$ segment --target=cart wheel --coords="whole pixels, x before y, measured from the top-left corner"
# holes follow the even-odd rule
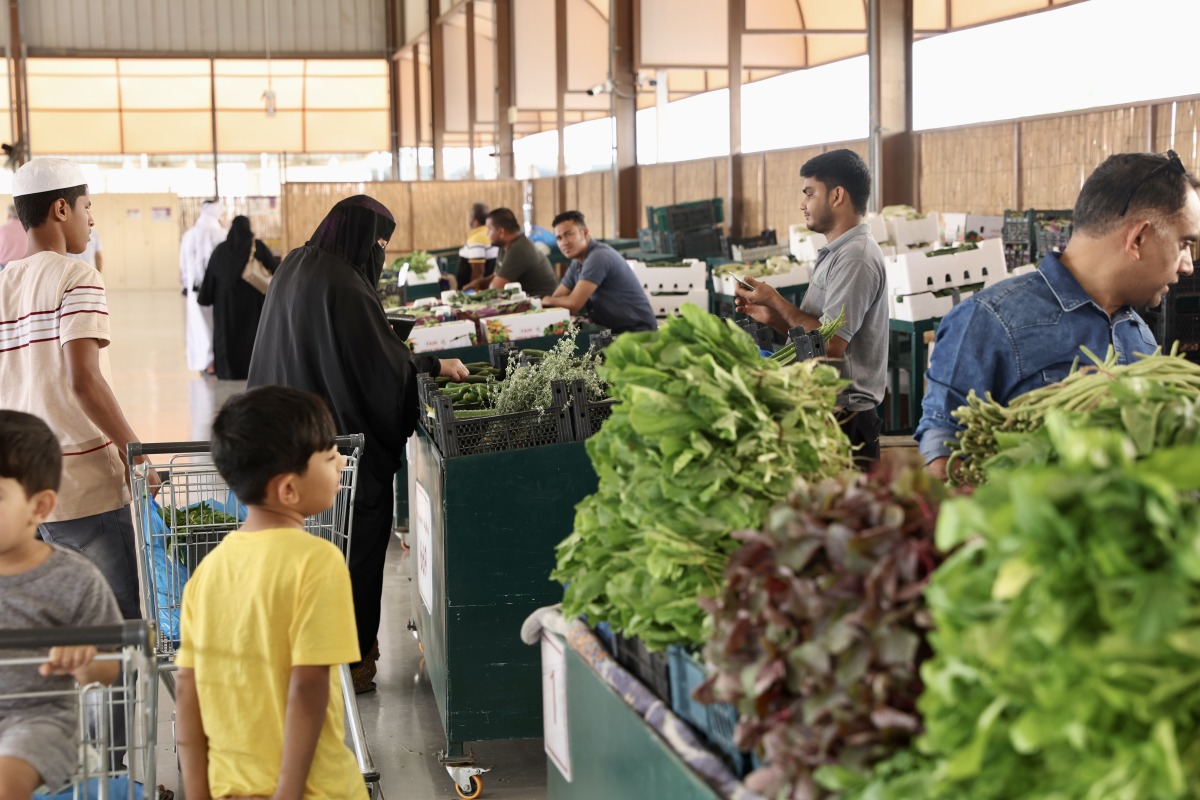
[[[482,780],[476,776],[470,776],[469,780],[472,787],[470,793],[465,793],[460,786],[456,783],[455,788],[459,797],[465,800],[474,800],[482,795]]]

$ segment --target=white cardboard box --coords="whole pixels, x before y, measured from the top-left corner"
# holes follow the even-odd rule
[[[685,259],[685,267],[655,267],[633,259],[627,262],[635,273],[644,290],[651,293],[666,292],[688,292],[707,288],[707,269],[704,261],[696,259]]]
[[[937,296],[931,292],[911,295],[889,295],[889,317],[896,320],[912,322],[917,322],[932,319],[941,319],[956,305],[954,296]],[[965,291],[960,293],[958,300],[959,304],[974,295],[972,291]]]
[[[760,281],[776,288],[782,288],[808,284],[811,280],[812,266],[809,262],[798,262],[792,264],[792,268],[789,272],[755,278]],[[714,279],[714,285],[718,293],[731,296],[736,293],[737,283],[731,275],[723,275]],[[736,265],[726,265],[734,268],[734,272],[740,276],[736,269]]]
[[[456,348],[472,346],[477,343],[477,328],[473,321],[455,321],[440,324],[415,327],[409,335],[408,345],[414,353],[424,353]]]
[[[926,244],[935,242],[939,240],[939,220],[936,212],[931,212],[922,219],[914,220],[909,220],[898,217],[894,217],[886,219],[889,234],[888,238],[897,248],[919,244]]]
[[[943,240],[947,242],[965,242],[967,233],[975,233],[982,239],[998,239],[1002,237],[1004,217],[1000,216],[979,215],[962,213],[942,213]]]
[[[803,225],[789,225],[789,249],[792,256],[803,262],[814,262],[817,258],[819,250],[827,245],[827,238],[822,234],[810,231]]]
[[[683,304],[690,303],[706,310],[708,306],[708,290],[697,290],[686,293],[678,294],[649,294],[648,298],[653,309],[656,317],[661,318],[678,313]]]
[[[483,340],[489,343],[504,341],[514,341],[552,335],[556,331],[547,331],[552,328],[565,328],[570,322],[570,314],[566,308],[550,308],[533,313],[515,314],[482,318],[478,320]]]
[[[991,278],[1004,275],[1006,271],[1002,243],[998,238],[981,242],[976,249],[932,257],[920,252],[903,253],[891,258],[885,258],[885,269],[891,295],[909,295],[987,282]]]
[[[890,234],[885,219],[881,216],[877,214],[868,214],[865,220],[866,223],[870,225],[872,235],[879,244],[890,241]]]

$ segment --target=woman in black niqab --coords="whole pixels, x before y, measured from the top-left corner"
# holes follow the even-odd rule
[[[246,380],[265,296],[241,278],[253,247],[257,258],[268,271],[274,272],[280,261],[263,242],[255,238],[249,218],[237,215],[233,220],[226,240],[216,247],[211,256],[196,300],[199,305],[213,307],[213,336],[214,362],[217,378],[224,380]]]
[[[339,434],[363,433],[366,438],[356,489],[350,568],[362,661],[352,667],[356,691],[373,689],[385,556],[393,525],[393,478],[401,463],[406,442],[417,422],[416,376],[422,372],[462,380],[468,373],[460,361],[412,354],[390,327],[375,290],[384,264],[385,247],[397,224],[388,209],[371,197],[360,195],[337,202],[305,245],[289,253],[274,275],[262,315],[249,372],[249,387],[277,384],[307,390],[324,398],[333,413]]]

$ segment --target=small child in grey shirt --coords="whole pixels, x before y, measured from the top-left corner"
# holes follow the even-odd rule
[[[28,629],[119,624],[122,620],[114,595],[98,569],[84,556],[48,545],[35,536],[39,525],[48,517],[56,503],[63,458],[58,440],[41,419],[21,412],[0,410],[0,626],[11,629]],[[78,715],[72,682],[112,684],[120,674],[117,661],[96,661],[94,647],[53,647],[41,667],[15,666],[0,668],[0,784],[6,796],[29,797],[43,784],[54,790],[66,784],[78,764]],[[3,658],[39,657],[39,652],[10,650],[1,653]],[[13,698],[13,695],[55,693],[48,697]]]

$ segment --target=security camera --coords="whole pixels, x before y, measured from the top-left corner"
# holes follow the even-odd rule
[[[586,95],[593,96],[613,91],[613,85],[611,80],[606,80],[603,82],[595,85],[586,90]]]

